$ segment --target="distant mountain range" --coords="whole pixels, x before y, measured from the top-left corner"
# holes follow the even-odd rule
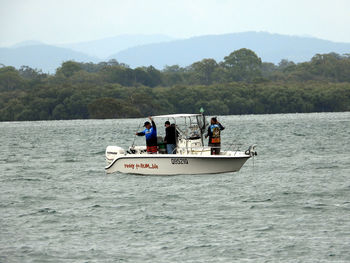
[[[69,60],[73,60],[81,62],[99,62],[100,60],[96,58],[92,57],[80,52],[72,51],[74,50],[43,44],[35,44],[26,46],[20,45],[19,47],[9,48],[0,48],[0,64],[3,64],[7,66],[13,66],[19,68],[23,65],[38,69],[42,69],[43,72],[48,73],[55,73],[56,68],[57,68],[65,61]]]
[[[0,64],[18,67],[25,65],[34,68],[41,69],[45,72],[54,73],[56,68],[60,66],[62,62],[69,60],[81,62],[95,62],[106,61],[113,58],[120,62],[128,64],[132,67],[152,65],[160,70],[166,65],[175,65],[186,66],[206,58],[214,58],[218,62],[235,50],[242,48],[248,48],[254,51],[265,62],[272,62],[276,64],[282,59],[287,59],[296,62],[308,61],[316,54],[334,52],[341,54],[350,53],[350,43],[340,43],[308,37],[291,36],[261,32],[244,32],[230,34],[201,36],[184,39],[174,39],[161,35],[125,35],[93,41],[60,45],[48,45],[35,41],[27,41],[8,48],[0,48]]]
[[[168,36],[162,35],[118,35],[120,36],[106,38],[92,41],[83,42],[67,44],[61,45],[61,47],[68,48],[78,52],[82,52],[94,57],[97,57],[101,59],[104,59],[118,52],[128,48],[147,44],[164,42],[173,40],[175,39]]]
[[[324,53],[335,52],[341,54],[346,53],[350,53],[350,43],[339,43],[308,37],[302,37],[273,34],[261,32],[246,32],[230,34],[201,36],[187,39],[171,41],[166,43],[150,44],[131,48],[118,52],[110,57],[134,67],[146,65],[152,65],[158,68],[162,68],[166,65],[172,65],[177,64],[181,66],[187,66],[204,58],[214,58],[217,62],[222,61],[224,57],[228,55],[232,52],[241,48],[247,48],[252,50],[265,62],[279,63],[282,59],[287,59],[296,62],[301,62],[310,60],[316,53]]]

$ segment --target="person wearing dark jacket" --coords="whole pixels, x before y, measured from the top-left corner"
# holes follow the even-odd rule
[[[151,122],[151,123],[147,121],[144,124],[145,129],[143,131],[139,132],[136,133],[137,136],[145,136],[146,138],[147,153],[152,154],[157,153],[157,134],[156,125],[152,118],[150,116],[149,118]],[[152,126],[151,124],[152,122]]]
[[[208,131],[205,137],[206,139],[209,135],[209,141],[208,146],[212,147],[211,148],[211,155],[219,155],[220,153],[221,141],[220,132],[226,128],[220,124],[215,117],[212,118],[211,119],[211,124],[208,128]]]
[[[167,121],[165,123],[166,130],[165,128],[166,134],[164,141],[166,143],[167,153],[170,154],[174,154],[177,152],[175,151],[176,145],[176,131],[175,124],[170,125],[170,123],[171,122]]]

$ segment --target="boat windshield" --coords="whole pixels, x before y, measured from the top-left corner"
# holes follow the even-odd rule
[[[179,133],[179,137],[187,139],[199,139],[203,137],[204,132],[206,128],[207,122],[204,115],[200,114],[173,114],[171,115],[163,115],[153,116],[153,118],[162,118],[169,121],[174,124],[175,124],[177,129]]]

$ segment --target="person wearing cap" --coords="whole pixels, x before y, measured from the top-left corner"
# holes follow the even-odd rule
[[[225,127],[221,125],[222,124],[218,122],[216,117],[212,117],[214,118],[211,118],[211,124],[208,128],[207,134],[205,136],[206,139],[209,135],[209,141],[208,146],[212,147],[211,148],[211,155],[219,155],[220,153],[221,141],[220,132],[225,129]]]
[[[167,121],[165,123],[165,129],[166,135],[164,139],[164,143],[166,143],[167,153],[170,154],[174,154],[177,152],[175,151],[176,145],[176,131],[175,124],[170,125],[170,123],[171,122]]]
[[[151,122],[147,121],[144,124],[145,129],[143,131],[139,132],[136,133],[137,136],[145,136],[146,138],[147,153],[152,154],[157,153],[157,134],[156,125],[152,118],[150,116],[149,118]]]

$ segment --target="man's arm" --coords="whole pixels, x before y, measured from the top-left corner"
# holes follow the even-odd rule
[[[224,130],[225,128],[222,124],[218,122],[217,124],[219,125],[220,130]]]
[[[149,117],[149,119],[151,122],[152,126],[151,131],[152,129],[152,134],[155,135],[156,135],[157,131],[156,125],[153,119],[151,118],[153,117]]]
[[[151,118],[153,117],[149,117],[150,122],[151,121],[152,126],[156,131],[156,125],[153,119]]]
[[[145,132],[143,131],[141,132],[137,132],[136,135],[139,136],[144,136],[145,134]]]
[[[168,137],[169,133],[169,129],[168,126],[165,130],[166,134],[164,138],[164,143],[166,143],[169,136]]]
[[[155,130],[156,129],[156,125],[154,121],[152,120],[151,119],[152,126]]]
[[[210,134],[211,132],[210,127],[209,125],[207,132],[205,136],[206,139]]]

